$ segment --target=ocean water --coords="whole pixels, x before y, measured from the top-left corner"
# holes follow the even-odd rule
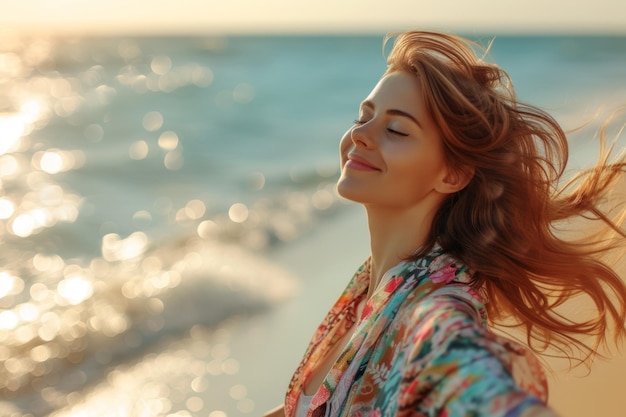
[[[261,413],[237,376],[245,372],[231,350],[232,321],[259,318],[296,293],[300,278],[269,260],[268,253],[303,238],[348,207],[335,194],[338,140],[357,115],[358,103],[366,96],[384,70],[381,35],[360,36],[130,37],[104,38],[30,38],[7,35],[0,39],[0,364],[0,416],[208,416],[253,415]],[[484,45],[493,40],[490,56],[510,73],[520,98],[547,109],[569,130],[589,121],[588,127],[572,135],[572,167],[583,167],[593,162],[598,144],[593,135],[611,110],[626,104],[626,37],[593,37],[487,36],[475,37]],[[228,385],[212,386],[217,377],[228,378]]]

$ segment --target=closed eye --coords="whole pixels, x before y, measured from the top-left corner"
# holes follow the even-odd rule
[[[392,134],[405,137],[408,136],[409,136],[409,134],[402,132],[396,130],[391,128],[387,128],[387,131],[391,133]],[[367,121],[363,120],[358,120],[358,119],[353,121],[353,124],[357,126],[360,125],[367,123]]]
[[[392,134],[405,137],[408,136],[409,136],[409,134],[401,132],[398,131],[390,128],[386,128],[388,129],[386,130]]]

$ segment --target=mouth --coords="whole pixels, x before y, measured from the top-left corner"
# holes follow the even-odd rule
[[[365,171],[381,171],[366,159],[354,154],[350,154],[346,157],[348,158],[345,167],[356,170]]]

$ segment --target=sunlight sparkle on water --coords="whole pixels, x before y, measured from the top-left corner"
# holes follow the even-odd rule
[[[75,277],[70,277],[63,280],[58,284],[57,289],[60,295],[72,305],[77,305],[93,295],[93,289],[91,281],[88,280],[81,276],[73,276]]]
[[[10,179],[10,178],[18,176],[21,170],[21,166],[20,162],[13,154],[7,154],[0,156],[0,177]]]
[[[49,174],[55,174],[62,171],[64,166],[63,159],[59,152],[51,151],[45,151],[41,157],[40,164],[42,169]]]
[[[4,272],[0,272],[0,298],[12,293],[16,285],[16,282],[19,278],[13,276],[8,273],[3,271]]]
[[[41,272],[47,271],[48,272],[56,272],[61,270],[65,267],[65,263],[61,257],[55,254],[53,255],[47,255],[38,253],[32,258],[32,263],[35,269]],[[33,292],[33,288],[38,284],[34,284],[31,288],[31,293]],[[32,293],[31,296],[36,297]]]
[[[22,118],[17,115],[0,115],[0,132],[2,132],[2,141],[0,141],[0,154],[3,154],[11,150],[24,133],[25,127]]]
[[[75,401],[66,396],[67,407],[51,413],[50,417],[108,417],[113,415],[123,417],[159,416],[166,417],[203,415],[208,416],[228,416],[226,412],[210,407],[212,394],[208,392],[210,386],[220,391],[219,396],[230,400],[241,412],[247,414],[254,411],[254,402],[248,396],[247,388],[236,382],[235,377],[223,376],[212,376],[206,364],[208,357],[207,351],[211,351],[211,340],[219,339],[219,334],[202,332],[195,325],[192,331],[193,335],[177,342],[160,353],[150,353],[144,356],[141,361],[129,366],[118,366],[112,369],[104,380],[89,390],[89,394],[82,397],[78,396]],[[45,349],[32,350],[29,357],[35,362],[52,354],[49,350]],[[62,400],[63,392],[44,389],[42,393],[49,401]],[[224,357],[223,360],[214,360],[218,368],[223,363],[237,362],[231,357]]]
[[[28,214],[22,214],[18,216],[12,221],[11,226],[11,230],[14,235],[21,237],[26,237],[31,235],[35,231],[36,225],[35,219],[33,215],[26,213]]]
[[[144,253],[147,248],[149,241],[145,233],[141,232],[134,232],[125,239],[121,239],[119,235],[112,233],[105,235],[102,240],[102,253],[105,260],[112,261],[118,261],[132,259]]]
[[[15,208],[14,203],[10,200],[9,199],[0,197],[0,220],[8,219],[9,218],[13,215]]]
[[[20,139],[32,129],[32,125],[38,118],[42,112],[43,106],[41,102],[34,99],[29,100],[25,100],[20,107],[20,111],[17,113],[0,114],[0,132],[2,136],[0,143],[0,155],[4,154],[13,150],[19,145]]]
[[[166,56],[157,56],[152,59],[150,66],[152,70],[155,74],[162,75],[166,74],[172,67],[172,61],[170,57]]]
[[[205,214],[206,210],[206,206],[204,202],[198,199],[194,199],[189,201],[186,205],[177,212],[176,217],[176,221],[191,220],[196,220],[201,218]]]
[[[40,163],[41,169],[48,173],[53,174],[57,173],[62,171],[64,166],[63,159],[58,152],[50,151],[46,151],[41,156]]]
[[[205,203],[198,199],[194,199],[189,201],[185,207],[185,211],[187,216],[191,219],[198,219],[202,217],[205,213],[206,207]]]
[[[199,236],[203,238],[207,238],[214,237],[219,230],[219,227],[214,220],[205,220],[200,223],[197,228],[197,232]]]
[[[169,170],[177,170],[182,168],[184,162],[182,152],[178,148],[174,150],[167,153],[164,158],[164,166]]]
[[[229,217],[232,221],[237,223],[241,223],[245,222],[248,217],[249,212],[247,206],[242,203],[234,203],[230,208],[228,212]]]
[[[158,140],[158,146],[162,149],[166,151],[171,151],[177,148],[179,141],[178,135],[172,131],[164,131],[160,136]]]
[[[74,222],[78,214],[78,210],[74,202],[64,200],[59,204],[52,207],[41,207],[33,209],[18,215],[9,223],[11,232],[16,236],[25,237],[38,233],[43,229],[52,227],[59,221]]]
[[[76,168],[80,166],[84,160],[84,156],[82,152],[70,152],[57,149],[47,149],[49,150],[37,152],[33,155],[32,162],[33,166],[49,174],[54,174]]]
[[[19,318],[15,312],[11,310],[7,310],[0,312],[0,329],[6,329],[10,330],[15,328],[19,322]]]
[[[40,315],[40,311],[38,307],[32,303],[28,302],[20,304],[16,307],[16,311],[22,321],[27,322],[32,322],[36,320]]]
[[[147,157],[149,151],[149,147],[146,141],[142,140],[134,142],[130,147],[129,150],[129,157],[134,160],[141,160]]]

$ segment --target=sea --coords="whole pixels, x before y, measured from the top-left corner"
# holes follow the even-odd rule
[[[262,414],[254,388],[244,384],[245,358],[237,357],[233,340],[246,340],[241,323],[261,320],[298,293],[302,277],[273,260],[272,254],[305,238],[352,207],[336,195],[334,185],[338,175],[338,141],[357,116],[358,105],[385,71],[383,33],[362,35],[258,35],[55,37],[3,34],[0,38],[0,416],[12,417],[249,416]],[[609,139],[613,139],[626,119],[626,36],[574,36],[504,35],[495,33],[467,36],[490,48],[487,58],[508,71],[520,99],[547,110],[571,132],[571,170],[588,167],[597,156],[599,127],[617,110]],[[618,137],[618,149],[626,143]]]

